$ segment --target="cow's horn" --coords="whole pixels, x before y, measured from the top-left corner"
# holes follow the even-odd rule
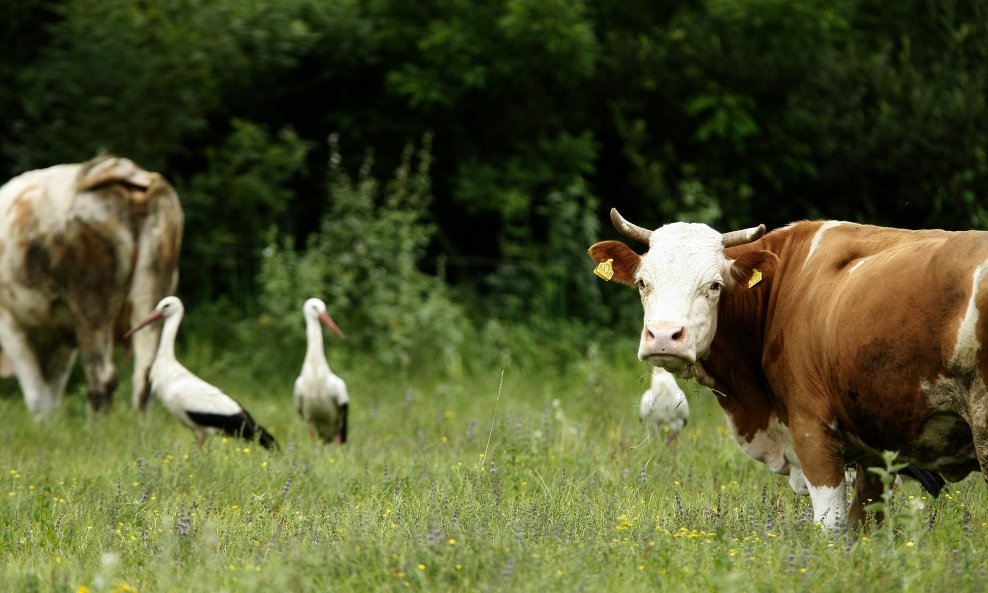
[[[619,214],[615,207],[610,210],[610,218],[615,228],[623,235],[641,242],[649,244],[652,231],[630,223]]]
[[[760,224],[759,226],[746,229],[733,231],[723,234],[723,244],[725,248],[746,244],[754,241],[764,235],[766,228],[764,224]]]

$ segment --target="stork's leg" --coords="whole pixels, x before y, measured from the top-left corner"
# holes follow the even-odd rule
[[[28,410],[38,419],[50,417],[57,409],[61,393],[52,390],[42,371],[33,347],[23,329],[6,310],[0,308],[0,347],[17,376]]]

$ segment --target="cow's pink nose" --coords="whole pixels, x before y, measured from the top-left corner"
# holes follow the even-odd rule
[[[650,354],[676,354],[682,349],[685,343],[686,333],[685,327],[676,324],[662,323],[646,325],[643,330],[642,338],[643,352]]]

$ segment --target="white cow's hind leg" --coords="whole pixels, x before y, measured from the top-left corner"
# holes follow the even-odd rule
[[[77,348],[66,346],[58,346],[49,356],[45,365],[44,374],[50,391],[58,397],[64,393],[73,367],[77,356]]]
[[[84,368],[87,380],[87,394],[90,412],[97,412],[103,410],[111,403],[111,399],[117,383],[116,373],[112,358],[113,352],[113,344],[111,328],[105,327],[89,327],[81,325],[76,329]]]
[[[151,326],[131,336],[132,350],[134,354],[132,376],[132,394],[131,399],[133,408],[140,411],[146,411],[151,398],[151,392],[148,380],[149,372],[156,350],[160,334],[160,326]],[[156,302],[150,305],[139,309],[135,308],[132,317],[131,326],[137,325],[147,313],[152,310]]]
[[[38,419],[49,417],[54,413],[58,406],[61,392],[54,392],[45,377],[38,362],[37,358],[24,332],[7,311],[0,310],[0,345],[18,379],[28,410]]]

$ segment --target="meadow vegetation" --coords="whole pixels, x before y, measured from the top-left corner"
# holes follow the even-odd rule
[[[290,591],[504,591],[779,590],[848,591],[983,590],[988,519],[983,480],[973,475],[933,501],[914,483],[905,483],[892,497],[895,531],[828,535],[812,522],[809,500],[792,494],[786,481],[745,457],[729,435],[713,394],[686,384],[693,414],[687,430],[672,444],[647,439],[634,409],[645,382],[645,369],[631,362],[632,343],[613,338],[621,347],[594,349],[569,364],[528,370],[516,364],[484,369],[452,382],[425,371],[403,379],[370,361],[351,356],[347,367],[334,352],[332,362],[352,385],[352,437],[345,449],[313,443],[291,405],[292,367],[259,380],[234,365],[217,365],[210,344],[191,341],[180,348],[181,359],[233,393],[281,440],[281,451],[269,453],[252,443],[219,438],[197,451],[192,435],[155,403],[144,418],[120,404],[107,416],[86,421],[81,385],[68,397],[58,417],[44,426],[33,423],[15,392],[0,400],[4,419],[0,508],[5,524],[0,544],[2,591]]]

